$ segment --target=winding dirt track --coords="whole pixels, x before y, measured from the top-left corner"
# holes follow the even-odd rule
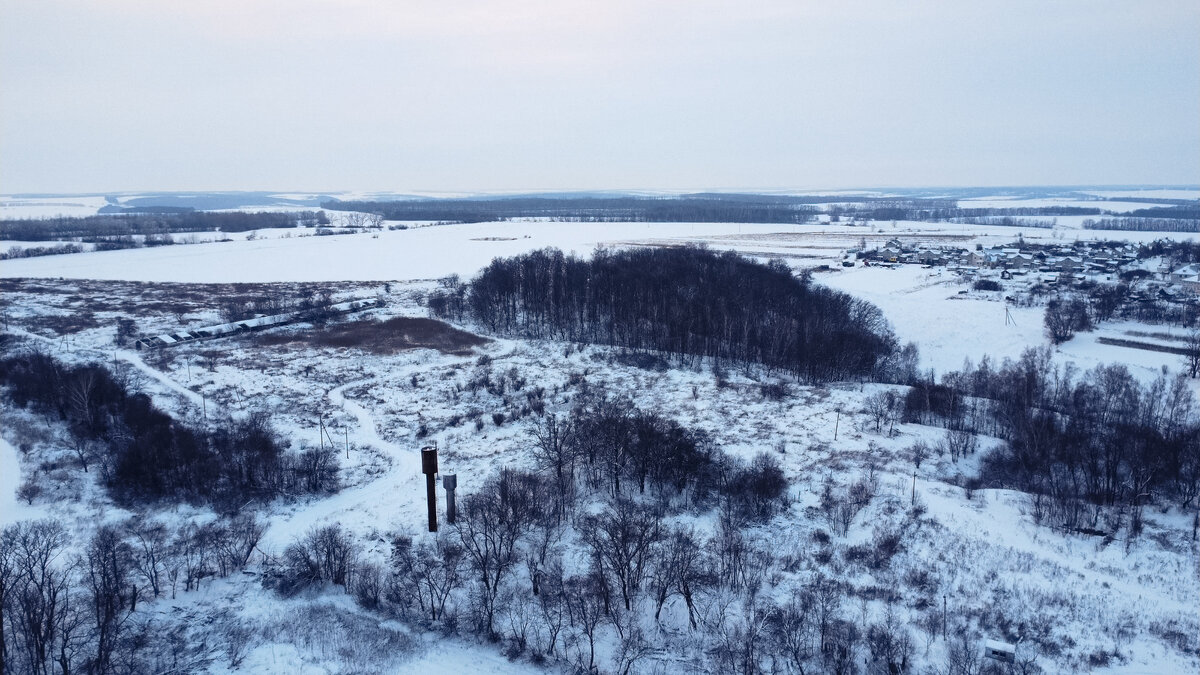
[[[280,551],[298,535],[313,527],[352,518],[360,519],[378,509],[381,505],[393,503],[398,495],[419,495],[420,468],[419,455],[412,449],[405,449],[384,439],[379,435],[374,418],[364,407],[345,397],[345,390],[370,383],[374,378],[367,378],[346,383],[327,392],[327,397],[332,404],[343,409],[355,417],[358,426],[349,433],[354,446],[374,448],[386,457],[390,465],[385,472],[366,483],[345,489],[331,496],[306,503],[299,504],[293,512],[273,517],[260,545],[263,549]],[[406,483],[412,483],[405,490],[398,489]]]

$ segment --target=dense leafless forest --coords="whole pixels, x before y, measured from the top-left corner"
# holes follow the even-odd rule
[[[815,382],[866,375],[889,377],[899,350],[883,315],[870,304],[814,284],[808,275],[794,276],[783,262],[761,265],[731,252],[720,254],[699,248],[598,251],[589,261],[554,250],[540,251],[512,259],[497,259],[466,285],[450,279],[447,290],[430,298],[433,313],[462,320],[465,316],[500,334],[609,344],[627,349],[663,352],[684,360],[702,358],[739,363],[755,363],[791,372]]]

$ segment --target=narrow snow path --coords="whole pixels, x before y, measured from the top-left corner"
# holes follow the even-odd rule
[[[169,390],[182,396],[198,407],[204,406],[204,400],[202,395],[191,390],[162,372],[145,363],[136,352],[120,349],[110,351],[87,347],[80,347],[73,350],[77,352],[88,352],[98,354],[102,362],[114,357],[130,364],[136,369],[158,382]],[[31,339],[42,342],[57,348],[59,343],[55,340],[22,329],[13,327],[9,332]]]
[[[181,395],[198,407],[205,406],[204,397],[171,378],[164,373],[148,365],[134,352],[123,350],[115,350],[117,358],[130,364],[136,369],[157,381],[172,391]]]
[[[323,499],[293,506],[294,511],[274,516],[260,544],[263,549],[281,552],[293,539],[314,527],[329,523],[366,520],[386,527],[391,524],[386,518],[405,502],[403,495],[417,494],[420,475],[420,461],[417,453],[385,440],[379,434],[375,420],[368,410],[345,396],[344,391],[372,382],[373,377],[344,384],[329,391],[327,395],[331,403],[344,409],[357,420],[357,427],[350,432],[352,445],[373,448],[386,456],[390,464],[386,471],[369,482],[349,488]],[[398,489],[405,483],[413,484],[406,490]]]

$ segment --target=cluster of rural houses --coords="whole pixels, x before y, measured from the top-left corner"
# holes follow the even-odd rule
[[[1076,242],[1071,244],[997,247],[987,248],[980,245],[973,249],[923,244],[909,245],[898,239],[891,239],[882,247],[865,251],[852,249],[848,253],[868,265],[916,264],[933,267],[942,267],[970,278],[1026,279],[1046,284],[1068,286],[1087,280],[1100,282],[1135,281],[1139,291],[1152,294],[1161,300],[1189,301],[1200,295],[1200,263],[1174,267],[1139,258],[1136,245],[1124,243],[1098,242]]]

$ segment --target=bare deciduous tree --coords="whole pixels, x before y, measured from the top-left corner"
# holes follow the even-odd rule
[[[571,499],[574,481],[574,465],[576,457],[575,428],[571,420],[560,418],[556,415],[547,415],[534,423],[529,432],[534,442],[532,447],[534,459],[541,467],[553,473],[557,490],[556,513],[560,519],[567,502]]]
[[[459,542],[439,533],[429,541],[414,543],[411,537],[397,536],[392,542],[391,565],[395,583],[401,586],[402,597],[416,600],[417,605],[435,621],[443,618],[448,599],[456,588],[460,587],[463,564],[464,551]]]
[[[479,620],[481,631],[490,636],[495,636],[494,624],[497,600],[503,582],[520,560],[517,541],[526,530],[541,505],[535,502],[537,491],[528,488],[536,483],[536,476],[503,470],[499,478],[488,482],[479,492],[468,497],[459,512],[456,527],[468,563],[477,583],[479,606]]]
[[[707,583],[709,572],[703,552],[696,539],[694,529],[677,527],[668,534],[651,570],[651,581],[654,593],[655,609],[654,619],[658,622],[663,607],[667,600],[675,595],[682,598],[688,610],[689,623],[692,629],[697,629],[696,592]]]
[[[594,559],[598,561],[604,574],[612,577],[620,591],[626,612],[631,610],[633,600],[646,574],[652,555],[652,548],[662,539],[661,516],[627,498],[617,497],[609,502],[605,511],[597,516],[586,518],[583,525],[584,536],[592,552]]]

